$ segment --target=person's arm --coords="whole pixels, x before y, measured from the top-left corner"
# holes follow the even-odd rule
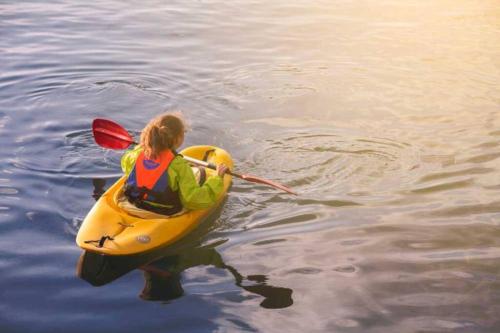
[[[141,151],[141,147],[138,145],[132,149],[125,152],[121,159],[121,167],[124,174],[128,176],[132,170],[134,166],[139,154]]]
[[[169,169],[169,182],[171,187],[174,191],[179,189],[179,197],[184,208],[191,210],[204,209],[213,206],[218,200],[223,191],[223,180],[221,176],[212,176],[208,178],[202,186],[199,186],[196,180],[192,170],[188,163],[179,156],[172,161],[172,164]]]

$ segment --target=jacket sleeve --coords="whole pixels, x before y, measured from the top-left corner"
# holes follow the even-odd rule
[[[223,191],[223,179],[218,176],[212,176],[208,178],[202,186],[199,186],[196,180],[192,170],[188,163],[180,157],[176,157],[169,169],[169,181],[170,185],[173,190],[179,190],[179,194],[181,202],[184,208],[191,210],[204,209],[213,206],[217,201]]]
[[[142,148],[138,145],[131,150],[127,150],[123,155],[121,159],[121,167],[124,174],[128,176],[132,170],[134,166],[139,154]]]

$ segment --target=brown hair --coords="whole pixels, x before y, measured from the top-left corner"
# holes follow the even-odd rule
[[[173,147],[176,141],[184,132],[185,127],[184,122],[181,117],[180,113],[177,112],[173,113],[166,113],[158,116],[151,120],[142,131],[140,138],[140,145],[143,147],[146,158],[156,159],[163,150],[168,149],[173,150]]]

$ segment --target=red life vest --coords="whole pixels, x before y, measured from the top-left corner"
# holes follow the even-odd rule
[[[171,215],[176,213],[182,209],[182,205],[177,191],[173,192],[169,185],[168,169],[176,154],[169,150],[164,150],[157,159],[146,159],[144,152],[140,152],[133,169],[130,174],[127,180],[125,190],[125,194],[130,202],[140,208],[166,215]]]

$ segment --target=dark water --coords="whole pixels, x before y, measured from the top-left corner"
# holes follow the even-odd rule
[[[500,332],[500,4],[497,0],[319,1],[58,1],[0,1],[0,332],[234,332]],[[224,207],[177,256],[160,259],[144,270],[134,269],[97,288],[75,274],[80,251],[73,241],[82,220],[93,204],[93,179],[105,179],[108,185],[120,175],[119,152],[106,151],[95,145],[89,127],[93,117],[109,117],[137,134],[150,118],[166,109],[182,109],[194,129],[187,135],[186,144],[215,144],[231,152],[239,171],[267,177],[295,188],[301,195],[295,198],[258,185],[236,181]]]

